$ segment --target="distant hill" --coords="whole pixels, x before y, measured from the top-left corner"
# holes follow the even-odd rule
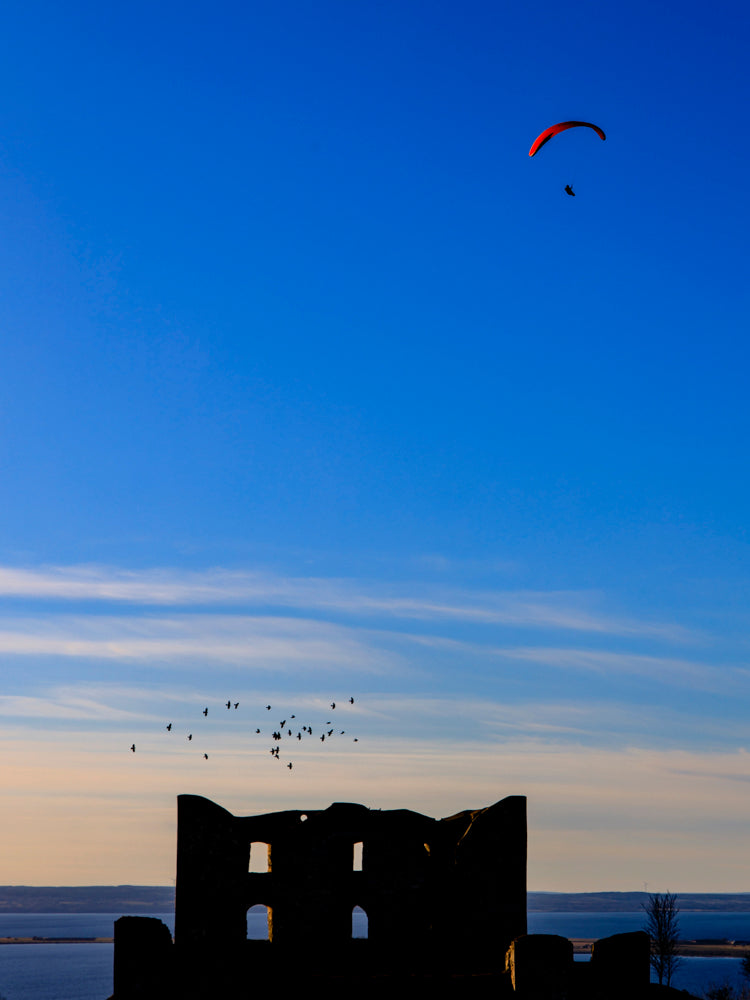
[[[607,912],[640,911],[649,898],[649,892],[605,892],[581,893],[529,892],[527,899],[527,910],[537,912]],[[676,893],[678,906],[681,911],[697,911],[750,912],[750,893],[681,893]]]
[[[0,913],[110,913],[140,915],[152,913],[168,913],[174,911],[174,886],[110,886],[39,887],[33,886],[0,886]]]
[[[82,886],[64,887],[0,886],[0,913],[107,913],[140,915],[174,912],[174,886],[123,886]],[[640,911],[648,898],[647,892],[606,892],[584,893],[528,892],[528,911],[533,912],[595,912]],[[677,893],[677,902],[681,911],[703,911],[750,912],[750,893]]]

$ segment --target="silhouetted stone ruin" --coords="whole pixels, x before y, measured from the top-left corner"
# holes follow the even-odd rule
[[[380,811],[349,803],[335,803],[324,810],[295,810],[238,818],[204,797],[185,795],[178,798],[177,874],[174,942],[162,921],[143,917],[122,917],[115,923],[114,1000],[226,1000],[312,987],[345,990],[356,997],[412,996],[415,988],[470,997],[482,992],[528,1000],[638,996],[649,980],[647,935],[621,935],[598,942],[590,963],[573,963],[572,946],[566,939],[545,935],[526,935],[526,799],[515,795],[487,807],[436,820],[409,810]],[[247,910],[258,905],[267,907],[267,940],[247,939]],[[353,908],[359,907],[367,917],[367,938],[353,937]],[[603,988],[613,977],[617,990]]]
[[[412,973],[440,974],[496,970],[512,940],[526,931],[526,798],[513,795],[491,806],[437,820],[409,810],[380,811],[349,803],[335,803],[325,810],[294,810],[239,818],[204,797],[185,795],[178,797],[177,867],[174,944],[154,929],[153,919],[124,918],[115,925],[115,1000],[168,995],[164,983],[173,982],[176,995],[217,996],[217,986],[229,996],[242,996],[278,975],[291,979]],[[258,903],[268,907],[268,941],[247,940],[247,910]],[[352,937],[352,911],[356,905],[367,916],[367,939]],[[266,851],[267,872],[249,871],[251,849]],[[354,870],[355,845],[361,845],[361,870]]]

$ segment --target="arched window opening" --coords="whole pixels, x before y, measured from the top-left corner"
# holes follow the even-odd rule
[[[252,842],[250,845],[248,871],[252,873],[266,873],[271,871],[271,845],[264,842]]]
[[[352,912],[352,939],[368,939],[369,924],[368,917],[365,911],[360,906],[354,905]]]
[[[272,918],[272,909],[260,903],[249,908],[246,915],[247,937],[248,940],[271,940]]]
[[[363,842],[356,842],[353,846],[353,871],[362,871],[363,851]]]

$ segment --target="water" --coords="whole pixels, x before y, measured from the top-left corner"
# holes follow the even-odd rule
[[[682,959],[683,965],[676,971],[671,984],[675,988],[687,990],[700,996],[703,990],[710,986],[719,985],[727,983],[736,989],[746,982],[741,975],[741,959],[729,958],[716,958],[686,957]]]
[[[112,992],[113,945],[109,944],[80,943],[74,944],[0,945],[0,996],[6,1000],[106,1000]],[[0,937],[113,937],[113,922],[120,914],[1,914],[0,919]],[[601,913],[545,913],[529,912],[530,933],[556,933],[568,937],[596,938],[643,928],[643,912]],[[750,913],[681,913],[679,917],[683,938],[750,940]],[[698,994],[709,985],[721,983],[739,984],[741,959],[733,958],[685,958],[673,981],[674,986]],[[256,910],[248,915],[248,930],[251,937],[266,937],[265,912]],[[364,914],[355,916],[354,931],[362,933]],[[155,915],[173,929],[173,913]]]
[[[109,944],[83,944],[0,945],[0,995],[6,1000],[106,1000],[112,993],[113,946]]]
[[[543,933],[558,934],[571,938],[596,938],[643,929],[645,918],[644,911],[622,912],[539,912],[529,911],[528,916],[528,929],[530,933]],[[681,938],[686,940],[709,939],[745,941],[750,942],[750,912],[695,912],[681,911],[678,917]]]
[[[0,938],[13,937],[82,937],[86,938],[97,937],[112,938],[114,934],[114,921],[121,917],[120,913],[72,914],[51,914],[33,913],[11,914],[0,914]],[[174,913],[166,913],[148,914],[162,920],[174,933]],[[36,947],[31,944],[23,947]],[[3,992],[0,984],[0,995]]]
[[[111,995],[113,986],[113,945],[101,943],[75,943],[71,944],[34,944],[0,945],[0,996],[5,1000],[104,1000]],[[0,914],[0,937],[114,937],[114,921],[122,914],[117,913],[77,914],[39,914],[35,913],[9,914]],[[162,920],[174,931],[174,913],[152,914]]]

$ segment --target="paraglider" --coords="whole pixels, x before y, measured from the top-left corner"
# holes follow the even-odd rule
[[[574,127],[584,126],[593,129],[599,136],[602,140],[606,139],[605,133],[598,126],[588,122],[576,121],[568,121],[553,125],[542,132],[534,141],[529,152],[529,156],[533,157],[548,141],[561,132]]]

